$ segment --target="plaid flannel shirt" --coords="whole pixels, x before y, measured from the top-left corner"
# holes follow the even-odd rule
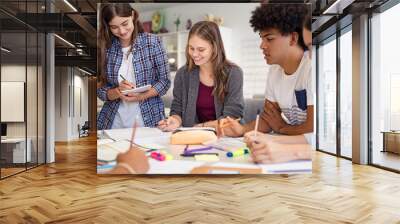
[[[139,103],[140,109],[145,127],[154,127],[165,117],[164,106],[161,96],[165,94],[170,87],[171,83],[170,78],[166,52],[159,38],[155,35],[147,33],[139,33],[136,39],[132,49],[133,56],[132,60],[137,86],[143,86],[149,84],[158,92],[157,96],[149,98]],[[107,83],[103,86],[97,89],[97,96],[105,102],[97,118],[97,130],[111,129],[114,119],[120,104],[120,99],[114,100],[108,100],[107,95],[107,91],[118,86],[118,73],[122,63],[123,54],[119,39],[115,38],[112,41],[112,45],[106,52],[107,63],[106,68]]]

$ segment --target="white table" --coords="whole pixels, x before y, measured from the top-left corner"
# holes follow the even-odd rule
[[[183,157],[179,155],[184,151],[185,145],[169,145],[169,138],[171,133],[162,132],[155,128],[138,128],[136,131],[135,143],[137,143],[158,146],[163,146],[165,152],[173,156],[173,160],[165,161],[158,161],[149,157],[150,169],[147,173],[152,174],[189,174],[193,168],[204,166],[227,167],[255,169],[261,168],[263,173],[310,173],[312,169],[312,160],[306,160],[275,164],[254,164],[249,154],[233,158],[225,156],[227,152],[215,149],[206,152],[218,153],[219,161],[211,162],[197,161],[192,157]],[[132,129],[128,128],[129,129],[116,129],[98,133],[102,139],[98,141],[98,158],[104,158],[102,153],[109,153],[105,150],[116,150],[120,152],[125,152],[129,147],[129,141]],[[102,166],[98,166],[98,173],[103,173],[115,166],[115,162],[110,162],[109,164]],[[235,174],[233,172],[220,171],[215,173]],[[190,146],[190,148],[194,148],[205,147],[198,145],[196,146]],[[118,152],[114,152],[116,153],[111,157],[115,158]],[[111,145],[112,147],[107,147]]]
[[[25,138],[7,138],[5,139],[1,139],[2,154],[8,152],[12,152],[12,163],[20,163],[31,162],[31,146],[32,142],[30,138],[27,138],[25,142]],[[25,145],[27,145],[26,150],[25,152]],[[28,144],[25,143],[27,142]]]

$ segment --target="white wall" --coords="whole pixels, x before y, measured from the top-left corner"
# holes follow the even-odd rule
[[[56,67],[55,100],[55,122],[56,126],[55,141],[67,141],[79,138],[78,137],[78,124],[83,125],[88,119],[88,78],[85,76],[77,69],[69,67]],[[81,106],[82,113],[80,113],[80,108]]]
[[[7,64],[9,65],[2,65],[1,68],[1,81],[13,81],[24,82],[26,83],[25,77],[27,68],[28,72],[34,68],[31,66],[25,67],[25,65],[11,64]],[[7,136],[10,137],[25,137],[25,122],[7,122]],[[1,108],[1,110],[7,110],[7,108]],[[31,95],[27,93],[28,97]],[[30,120],[29,117],[28,120]]]
[[[31,143],[31,149],[32,161],[36,162],[37,154],[38,153],[39,163],[44,163],[44,132],[45,134],[44,127],[45,123],[44,116],[44,88],[42,67],[29,65],[27,66],[19,64],[5,64],[1,66],[1,81],[21,82],[25,82],[27,94],[26,95],[26,107],[23,106],[22,110],[26,110],[27,119],[23,122],[7,122],[7,137],[12,138],[14,137],[19,138],[27,136]],[[2,112],[13,113],[13,111],[9,108],[1,108]]]
[[[162,8],[162,11],[165,15],[165,27],[171,32],[176,32],[176,27],[174,22],[179,15],[181,23],[179,27],[180,31],[185,29],[187,19],[191,19],[193,24],[204,19],[206,14],[212,14],[218,17],[222,17],[224,21],[223,26],[232,29],[232,48],[226,52],[231,52],[228,58],[240,66],[244,72],[244,91],[245,97],[251,97],[255,94],[259,94],[264,95],[265,90],[265,86],[268,70],[268,66],[264,60],[261,49],[259,47],[261,42],[258,33],[253,32],[249,22],[251,12],[260,4],[258,3],[195,3],[184,3],[178,5],[174,3],[151,3],[151,7],[148,3],[138,3],[132,5],[139,10],[140,19],[142,22],[147,21],[151,21],[151,17],[155,11],[155,8]],[[151,11],[146,10],[150,7]]]

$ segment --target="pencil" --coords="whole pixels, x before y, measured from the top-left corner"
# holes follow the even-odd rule
[[[134,143],[135,131],[136,133],[137,125],[137,116],[135,116],[135,118],[133,122],[133,125],[131,138],[130,143],[131,143],[130,145],[130,149]]]
[[[224,123],[220,125],[220,128],[224,128],[230,126],[230,124],[224,124]],[[238,119],[234,119],[234,121],[239,121],[242,119],[240,118],[236,118]],[[219,121],[219,120],[218,119],[218,121]]]
[[[260,110],[258,110],[257,113],[256,119],[255,130],[254,128],[255,133],[254,136],[257,137],[257,134],[259,122],[259,118]]]

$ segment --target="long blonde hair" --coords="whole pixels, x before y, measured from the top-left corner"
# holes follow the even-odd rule
[[[98,60],[97,69],[99,77],[100,86],[103,86],[106,82],[106,67],[107,61],[106,54],[106,50],[111,47],[113,35],[109,27],[109,23],[115,16],[124,17],[128,17],[132,16],[132,11],[134,15],[133,18],[134,30],[132,36],[131,44],[133,44],[138,34],[144,32],[141,24],[138,18],[139,16],[138,12],[134,9],[133,9],[129,3],[110,3],[106,4],[102,4],[99,17],[100,19],[100,25],[98,35],[98,39],[97,62]]]
[[[235,65],[235,64],[227,60],[221,35],[217,24],[213,22],[207,21],[200,21],[193,26],[190,31],[188,37],[188,43],[190,38],[195,35],[204,40],[210,43],[212,47],[212,54],[211,58],[214,77],[214,83],[213,95],[216,95],[218,100],[221,102],[223,102],[227,92],[228,70],[231,67]],[[190,71],[197,67],[192,59],[189,54],[189,44],[186,45],[186,64],[189,71]]]

